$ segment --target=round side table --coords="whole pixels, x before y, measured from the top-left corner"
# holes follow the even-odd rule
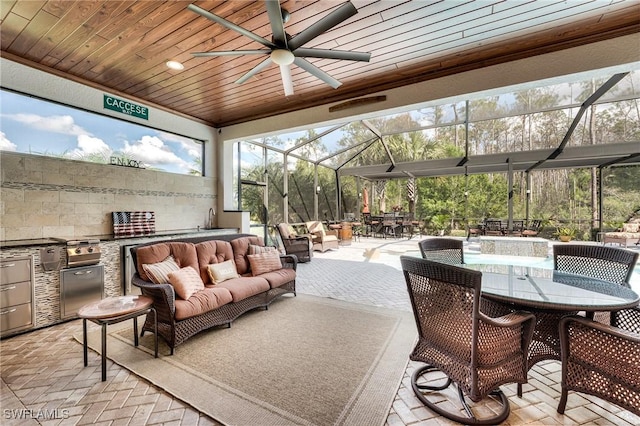
[[[133,319],[134,325],[134,341],[136,348],[139,344],[137,320],[139,316],[146,314],[153,313],[154,317],[155,351],[155,357],[158,358],[157,315],[155,310],[152,306],[153,300],[147,296],[137,295],[132,295],[128,296],[119,296],[106,298],[83,306],[78,312],[78,316],[83,319],[83,338],[84,366],[88,366],[87,331],[87,320],[94,322],[102,327],[101,334],[102,381],[106,381],[106,357],[107,325],[121,322],[129,319]]]

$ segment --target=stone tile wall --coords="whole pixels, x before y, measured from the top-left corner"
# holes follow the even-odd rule
[[[0,240],[13,240],[56,237],[76,237],[112,234],[112,224],[111,211],[154,211],[156,216],[156,231],[197,228],[205,225],[209,208],[215,207],[217,182],[215,178],[183,175],[157,171],[91,163],[26,154],[4,152],[0,153],[1,184],[0,191]]]

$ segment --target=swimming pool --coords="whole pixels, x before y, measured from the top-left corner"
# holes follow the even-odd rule
[[[515,256],[484,254],[472,251],[464,251],[464,262],[470,264],[507,264],[542,268],[549,269],[553,269],[553,257],[549,256],[545,258],[537,257]],[[630,284],[632,289],[637,292],[640,292],[640,268],[637,263],[630,279]]]

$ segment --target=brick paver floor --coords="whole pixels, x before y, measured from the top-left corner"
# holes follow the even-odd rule
[[[75,424],[130,425],[218,425],[215,421],[110,361],[107,365],[107,381],[101,383],[99,355],[90,351],[89,367],[83,367],[82,347],[70,337],[81,330],[80,319],[0,340],[0,387],[1,425],[71,425]],[[299,292],[401,310],[411,310],[401,274],[399,255],[417,252],[417,240],[415,236],[412,240],[363,238],[349,246],[324,253],[315,253],[312,262],[300,265],[297,286]],[[640,425],[640,417],[597,398],[570,392],[565,416],[556,413],[560,384],[560,365],[555,361],[537,364],[529,373],[529,383],[525,385],[522,399],[517,397],[515,385],[502,386],[511,404],[511,414],[505,424],[514,425],[592,425]],[[387,426],[452,424],[445,419],[432,413],[416,399],[410,385],[410,375],[419,364],[410,361],[386,422]]]

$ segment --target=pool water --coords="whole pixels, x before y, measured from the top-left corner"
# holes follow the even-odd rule
[[[483,254],[475,252],[464,251],[464,262],[470,264],[507,264],[534,267],[549,269],[553,269],[553,257],[551,256],[546,258],[521,256],[512,256],[488,254]],[[636,265],[630,279],[630,284],[632,289],[637,292],[640,292],[640,267],[637,263]]]

